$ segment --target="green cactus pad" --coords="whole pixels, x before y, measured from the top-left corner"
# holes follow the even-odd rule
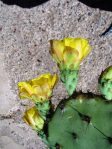
[[[99,84],[100,90],[103,96],[108,100],[112,100],[112,66],[109,67],[103,71],[99,79]]]
[[[49,148],[52,149],[112,149],[112,103],[111,101],[107,101],[102,97],[94,95],[84,94],[79,94],[66,100],[61,102],[58,106],[51,120],[48,125],[48,136]]]
[[[63,69],[65,70],[61,70],[61,80],[64,84],[66,88],[69,95],[72,95],[76,88],[77,83],[78,79],[78,70],[73,70]]]

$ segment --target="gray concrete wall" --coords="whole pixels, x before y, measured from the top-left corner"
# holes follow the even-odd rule
[[[78,91],[81,90],[84,92],[90,91],[99,94],[97,81],[100,74],[107,66],[112,65],[112,35],[101,37],[100,36],[108,27],[111,23],[112,19],[112,13],[97,9],[91,8],[81,3],[76,0],[51,0],[48,2],[30,9],[24,9],[14,5],[9,6],[4,4],[0,1],[0,149],[45,149],[45,146],[37,135],[30,127],[23,123],[22,116],[25,110],[33,104],[29,101],[25,100],[23,101],[18,98],[18,94],[17,85],[18,81],[24,81],[30,79],[39,75],[46,72],[59,73],[59,71],[56,65],[52,59],[49,53],[49,40],[58,38],[58,39],[69,36],[74,37],[83,37],[88,38],[93,49],[89,56],[84,61],[81,66],[79,77],[79,82],[77,88]],[[54,91],[54,95],[52,99],[55,105],[63,98],[67,96],[67,94],[61,82],[59,82],[56,87]]]

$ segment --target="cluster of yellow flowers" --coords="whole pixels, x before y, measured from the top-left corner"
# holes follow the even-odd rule
[[[79,66],[82,60],[87,56],[91,49],[91,48],[87,40],[82,38],[65,38],[62,40],[52,40],[50,41],[51,45],[51,49],[50,52],[58,64],[60,69],[71,69],[69,70],[77,69]],[[24,82],[20,82],[18,83],[19,91],[19,97],[22,99],[30,99],[34,102],[37,103],[41,103],[45,102],[49,100],[52,94],[52,90],[54,87],[58,79],[57,75],[52,75],[49,73],[41,75],[37,78],[33,79],[29,81]],[[42,129],[44,125],[44,121],[42,117],[40,115],[37,108],[36,107],[32,107],[32,108],[26,111],[24,117],[23,116],[24,121],[35,129],[38,130],[42,130]]]
[[[36,78],[26,82],[20,82],[18,83],[19,91],[19,97],[22,99],[30,99],[36,103],[41,103],[49,100],[52,94],[52,90],[56,83],[58,79],[57,75],[52,75],[49,73],[45,74],[44,74]],[[42,129],[44,125],[44,121],[40,115],[37,108],[35,107],[33,107],[31,108],[25,112],[25,114],[23,118],[24,121],[28,124],[34,128],[32,129],[40,130]]]

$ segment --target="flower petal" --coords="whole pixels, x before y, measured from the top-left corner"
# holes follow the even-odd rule
[[[31,97],[32,94],[34,94],[34,90],[29,83],[25,82],[20,82],[18,83],[19,91],[20,98],[25,98],[25,96]]]
[[[54,87],[58,80],[58,75],[54,74],[52,77],[52,84],[51,82],[52,85],[52,89]]]
[[[50,51],[56,61],[60,62],[63,61],[63,53],[65,46],[64,47],[64,42],[61,40],[51,40],[50,42],[51,46],[51,50]]]

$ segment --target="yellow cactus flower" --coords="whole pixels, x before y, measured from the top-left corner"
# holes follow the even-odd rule
[[[51,49],[50,52],[59,65],[60,68],[63,69],[61,68],[72,69],[76,69],[80,64],[83,59],[88,55],[91,50],[91,48],[88,42],[88,40],[81,38],[65,38],[62,40],[52,40],[50,41],[51,45]]]
[[[37,107],[33,107],[31,108],[25,112],[24,117],[23,115],[23,120],[34,129],[38,131],[42,130],[44,125],[44,121],[39,114],[39,113],[36,108]]]
[[[58,79],[57,75],[55,74],[56,75],[52,75],[49,73],[45,74],[44,74],[36,78],[26,82],[20,82],[18,83],[19,91],[19,95],[21,99],[23,99],[27,98],[33,100],[35,102],[43,102],[47,100],[49,100],[50,97],[52,93],[52,90],[56,83]]]

